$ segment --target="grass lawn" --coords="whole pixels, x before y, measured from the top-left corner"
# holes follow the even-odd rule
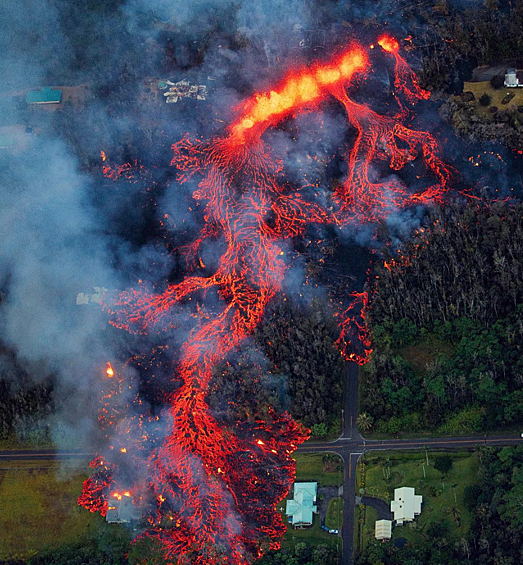
[[[325,524],[327,528],[341,530],[341,527],[343,519],[343,500],[341,497],[337,497],[330,500],[328,504],[325,521]]]
[[[63,466],[51,461],[25,461],[8,463],[2,462],[0,473],[0,559],[18,558],[24,559],[47,547],[52,548],[68,542],[78,542],[90,532],[101,527],[105,522],[100,516],[92,514],[77,506],[76,501],[81,491],[83,481],[87,475],[87,467],[80,469],[71,468],[69,472]]]
[[[314,519],[313,526],[309,528],[299,529],[293,529],[292,525],[288,524],[287,517],[283,515],[284,522],[287,524],[287,530],[282,541],[282,548],[292,548],[297,543],[303,542],[313,546],[324,545],[335,547],[338,545],[341,553],[341,546],[342,542],[340,537],[336,535],[328,533],[321,529],[320,515],[315,514]]]
[[[482,82],[465,82],[463,90],[465,92],[469,91],[474,93],[475,97],[473,104],[478,115],[483,117],[490,115],[488,111],[489,106],[483,106],[479,104],[479,99],[483,93],[487,93],[491,98],[490,106],[495,106],[500,110],[505,109],[516,110],[516,107],[523,104],[523,88],[509,88],[503,87],[499,89],[492,88],[489,81],[484,81]],[[502,100],[507,93],[511,93],[516,94],[508,104],[501,104]]]
[[[336,465],[332,465],[332,468],[340,467],[332,471],[325,470],[325,465],[323,459],[324,453],[317,454],[297,453],[293,456],[297,463],[296,472],[296,481],[316,481],[322,486],[338,486],[342,484],[343,480],[343,462],[337,455],[330,454],[340,462]]]
[[[358,466],[357,489],[365,488],[365,495],[377,497],[389,502],[393,497],[395,488],[406,486],[414,487],[417,494],[421,494],[423,498],[422,513],[413,523],[393,528],[393,538],[403,537],[413,543],[427,539],[427,530],[431,523],[447,522],[449,530],[449,539],[458,540],[468,532],[472,517],[463,505],[464,488],[477,482],[478,454],[470,452],[441,453],[428,451],[428,466],[427,454],[423,452],[387,452],[366,454]],[[437,456],[450,455],[454,464],[446,476],[434,468],[434,463]],[[374,535],[374,527],[369,524],[361,529],[362,538],[358,542],[359,547],[364,548]],[[386,460],[390,460],[390,479],[386,481],[387,467]]]

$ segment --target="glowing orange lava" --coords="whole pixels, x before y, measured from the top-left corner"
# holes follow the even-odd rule
[[[244,342],[258,326],[270,301],[281,290],[286,268],[281,241],[302,235],[309,223],[343,225],[350,222],[379,219],[397,207],[440,199],[445,190],[449,173],[437,155],[438,145],[429,133],[412,130],[402,122],[407,116],[401,109],[396,115],[380,116],[366,104],[356,103],[347,95],[357,74],[364,78],[371,62],[361,46],[355,44],[330,61],[291,72],[275,89],[251,97],[222,137],[206,141],[186,137],[174,145],[172,165],[178,168],[180,183],[197,176],[199,185],[192,195],[203,209],[204,227],[187,250],[188,264],[205,266],[197,254],[204,239],[220,237],[226,246],[216,270],[208,276],[187,275],[180,283],[168,285],[163,294],[150,293],[143,286],[123,292],[116,304],[105,305],[115,326],[138,333],[159,331],[176,324],[176,306],[198,303],[196,325],[183,346],[176,376],[184,382],[169,398],[170,430],[162,444],[153,450],[147,461],[147,486],[134,484],[131,493],[146,489],[154,511],[148,513],[150,527],[142,534],[161,541],[167,561],[183,565],[249,565],[268,549],[276,549],[286,528],[276,505],[289,493],[296,465],[291,455],[310,434],[287,414],[280,415],[269,410],[265,421],[239,422],[232,428],[221,427],[210,411],[206,398],[213,368]],[[289,116],[314,108],[327,98],[340,102],[355,133],[355,142],[346,155],[348,172],[329,209],[307,199],[300,188],[291,188],[281,180],[282,166],[262,139],[263,133]],[[345,358],[361,364],[367,360],[372,348],[365,325],[366,293],[353,293],[351,306],[344,312],[338,344]],[[79,503],[93,511],[107,512],[107,494],[117,481],[117,468],[96,461],[97,474],[86,482]],[[419,153],[433,184],[416,196],[398,179],[378,179],[384,160],[394,172],[416,159]],[[377,43],[396,58],[396,86],[409,100],[426,98],[400,53],[397,41],[384,35]],[[107,405],[114,394],[103,395],[101,422],[106,427],[114,426],[117,410]],[[126,443],[126,462],[146,444]],[[211,292],[218,298],[209,306],[204,297]],[[119,380],[114,391],[124,389]]]

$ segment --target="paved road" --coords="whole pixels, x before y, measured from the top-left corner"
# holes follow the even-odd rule
[[[42,460],[84,459],[87,461],[93,456],[93,452],[89,452],[78,450],[74,450],[62,451],[54,449],[37,449],[33,450],[9,450],[0,451],[0,461]]]
[[[351,565],[353,560],[354,513],[356,500],[356,468],[358,460],[364,452],[380,450],[430,449],[451,450],[469,448],[479,445],[514,445],[523,442],[523,438],[512,435],[503,435],[437,438],[367,440],[361,436],[357,429],[356,423],[358,404],[358,366],[351,362],[348,367],[348,380],[343,412],[342,435],[334,442],[306,443],[299,447],[298,453],[330,452],[338,454],[344,460],[344,476],[343,495],[344,499],[342,537],[343,544],[342,565]],[[0,451],[0,461],[16,460],[83,459],[87,461],[94,455],[90,452],[76,450],[60,451],[53,449],[38,449],[40,450]]]
[[[343,544],[342,565],[349,565],[353,564],[354,538],[354,515],[356,500],[356,468],[358,460],[364,452],[380,450],[403,450],[410,449],[421,450],[428,449],[451,450],[471,448],[477,445],[514,445],[523,442],[523,437],[511,435],[495,435],[489,436],[481,435],[464,437],[428,438],[404,439],[367,440],[360,435],[356,426],[358,403],[358,366],[354,363],[350,363],[348,369],[347,395],[345,399],[344,417],[342,426],[343,432],[340,438],[333,442],[315,443],[306,443],[298,448],[298,452],[308,453],[319,452],[332,452],[337,454],[344,460],[344,475],[343,498],[344,499],[342,536]]]

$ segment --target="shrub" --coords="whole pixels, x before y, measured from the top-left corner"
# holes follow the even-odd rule
[[[479,103],[483,106],[489,106],[491,102],[491,96],[486,93],[484,93],[479,99]]]
[[[441,456],[436,458],[435,460],[434,467],[440,472],[445,474],[449,472],[452,467],[453,463],[452,459],[450,456],[446,455],[445,456]]]
[[[504,76],[502,75],[496,75],[490,79],[490,83],[493,88],[496,89],[502,88],[504,85]]]

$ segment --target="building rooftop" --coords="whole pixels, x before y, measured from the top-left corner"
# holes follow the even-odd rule
[[[132,519],[136,519],[136,512],[133,503],[132,497],[127,493],[122,495],[116,493],[109,496],[108,508],[106,516],[106,521],[109,523],[130,523]]]
[[[317,482],[308,482],[304,483],[294,483],[294,495],[293,499],[287,500],[286,509],[286,514],[293,525],[312,525],[313,521],[313,513],[317,512],[317,506],[315,505],[317,493]]]
[[[62,91],[60,90],[53,89],[50,87],[43,87],[39,89],[27,92],[26,97],[26,102],[29,104],[53,104],[60,103],[62,98]]]
[[[415,495],[415,489],[411,487],[403,487],[395,489],[394,494],[394,499],[391,503],[391,508],[394,518],[398,525],[402,525],[404,521],[412,521],[416,515],[421,513],[422,495]]]
[[[378,520],[375,524],[375,539],[390,539],[392,535],[392,520]]]

